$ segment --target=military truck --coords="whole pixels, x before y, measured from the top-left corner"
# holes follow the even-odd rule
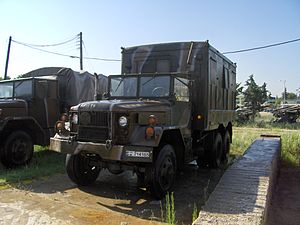
[[[232,137],[232,121],[234,117],[236,77],[236,65],[215,49],[207,42],[187,42],[155,44],[126,48],[122,48],[122,68],[121,75],[113,75],[108,77],[108,93],[104,94],[105,99],[98,101],[85,102],[72,107],[69,114],[70,126],[66,128],[64,122],[58,122],[56,128],[57,132],[50,142],[50,149],[60,152],[67,153],[66,162],[66,170],[70,179],[78,185],[90,185],[96,180],[101,169],[107,168],[112,174],[118,174],[126,170],[133,170],[154,197],[160,199],[172,188],[177,171],[183,168],[184,164],[196,160],[199,166],[204,167],[209,166],[215,168],[222,167],[227,163]]]
[[[25,74],[23,78],[0,82],[0,158],[3,165],[9,168],[12,168],[29,163],[33,155],[33,145],[40,145],[44,146],[49,145],[50,136],[54,136],[54,125],[59,118],[66,119],[65,113],[67,113],[70,106],[84,101],[93,100],[95,96],[95,76],[86,72],[82,73],[75,72],[68,68],[42,68]],[[107,78],[100,81],[105,87],[96,89],[102,93],[106,89],[107,83]]]

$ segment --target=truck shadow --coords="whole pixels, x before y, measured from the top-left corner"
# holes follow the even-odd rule
[[[66,175],[57,175],[47,180],[35,182],[27,186],[27,190],[37,193],[48,194],[61,201],[70,203],[99,210],[108,210],[144,219],[155,221],[162,221],[162,214],[165,214],[166,203],[164,199],[160,201],[154,199],[146,190],[138,184],[136,175],[128,171],[118,175],[113,175],[106,170],[102,170],[95,184],[87,187],[79,187],[71,182]],[[176,219],[179,224],[191,224],[192,220],[192,214],[195,207],[199,210],[204,204],[210,194],[214,189],[222,175],[224,170],[199,169],[195,162],[185,166],[184,170],[177,175],[174,187],[174,205],[176,213]]]

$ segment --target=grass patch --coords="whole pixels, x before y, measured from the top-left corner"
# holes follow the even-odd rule
[[[236,155],[242,155],[252,142],[262,134],[271,134],[280,135],[282,143],[281,154],[282,159],[288,164],[296,166],[300,164],[300,132],[297,130],[284,129],[280,129],[276,127],[264,128],[238,127],[233,127],[233,142],[231,148],[231,154]]]
[[[296,123],[282,123],[274,122],[276,118],[274,117],[272,113],[268,112],[259,112],[255,118],[254,122],[251,120],[242,123],[235,121],[234,124],[235,127],[242,127],[257,128],[276,129],[283,129],[296,130],[300,130],[300,119],[298,119]]]
[[[246,128],[244,127],[253,128],[257,128],[274,129],[281,129],[296,130],[300,130],[300,124],[299,122],[293,123],[277,123],[269,121],[261,120],[262,119],[257,119],[253,122],[249,121],[250,122],[243,123],[239,123],[235,122],[234,125],[234,127],[239,127]]]
[[[51,151],[49,151],[47,147],[35,146],[34,151],[33,158],[30,164],[26,166],[14,169],[10,169],[6,170],[5,168],[0,169],[0,186],[4,186],[11,185],[18,183],[24,183],[29,182],[35,179],[52,175],[56,173],[63,173],[65,170],[65,155],[61,154]]]

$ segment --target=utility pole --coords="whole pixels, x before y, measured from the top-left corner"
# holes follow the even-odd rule
[[[82,32],[80,32],[80,70],[83,70],[83,56],[82,47],[83,43],[82,38]]]
[[[285,83],[286,85],[286,80],[284,80],[284,97],[283,95],[284,99],[284,105],[286,101],[286,87]]]
[[[10,51],[12,38],[10,35],[9,40],[7,54],[6,63],[4,76],[4,80],[8,79],[7,78],[7,74],[9,61]]]
[[[286,90],[286,80],[279,80],[284,82],[282,83],[284,84],[283,87],[283,104],[285,104],[286,100],[286,94],[285,96]]]

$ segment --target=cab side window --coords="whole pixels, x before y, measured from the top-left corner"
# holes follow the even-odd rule
[[[32,96],[32,80],[25,80],[23,81],[16,81],[15,84],[15,90],[14,97],[19,98],[17,97],[27,98],[31,98]]]
[[[174,90],[175,96],[177,101],[189,102],[189,87],[188,89],[189,80],[184,78],[175,78],[174,81]]]

